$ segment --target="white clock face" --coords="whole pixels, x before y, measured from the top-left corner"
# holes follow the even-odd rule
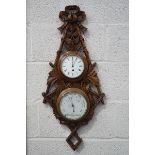
[[[79,57],[78,56],[70,55],[71,56],[67,56],[63,61],[61,64],[61,70],[64,75],[70,78],[76,78],[80,76],[82,74],[84,70],[84,64],[83,60]]]
[[[69,92],[65,94],[64,93],[64,97],[63,95],[60,101],[60,110],[63,116],[68,119],[75,120],[79,119],[80,118],[86,113],[87,107],[87,102],[85,98],[81,93],[75,92]]]

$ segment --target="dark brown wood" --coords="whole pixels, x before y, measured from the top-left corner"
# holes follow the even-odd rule
[[[75,5],[71,6],[66,6],[64,11],[60,11],[59,17],[64,24],[58,28],[63,35],[61,42],[54,64],[50,62],[49,65],[53,68],[49,73],[47,84],[47,88],[46,92],[42,93],[44,98],[43,103],[47,103],[53,108],[53,112],[55,116],[60,122],[62,124],[66,125],[71,131],[71,133],[66,140],[73,150],[76,150],[79,145],[83,140],[78,136],[77,131],[80,127],[87,124],[89,120],[93,117],[95,107],[100,103],[104,103],[104,93],[101,93],[99,80],[97,74],[95,70],[96,63],[92,63],[89,57],[89,54],[86,48],[82,35],[87,29],[81,24],[86,18],[85,12],[81,11],[79,7]],[[62,93],[69,91],[73,91],[75,90],[79,90],[84,93],[88,103],[88,108],[86,114],[80,119],[75,121],[64,118],[59,109],[59,101],[61,97]],[[72,79],[67,77],[63,75],[60,68],[62,60],[69,55],[76,55],[82,59],[84,63],[84,71],[80,77]],[[77,139],[77,143],[75,145],[72,141],[72,137]]]

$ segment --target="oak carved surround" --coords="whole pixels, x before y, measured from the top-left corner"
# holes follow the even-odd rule
[[[80,10],[79,6],[74,5],[70,6],[65,6],[65,11],[61,11],[59,15],[60,20],[64,23],[64,24],[57,29],[62,33],[63,37],[62,35],[60,46],[54,63],[48,63],[51,67],[51,71],[49,73],[47,83],[47,87],[46,92],[42,92],[43,98],[44,98],[43,103],[47,104],[47,103],[53,108],[53,112],[55,116],[60,122],[60,123],[65,125],[72,131],[66,140],[73,150],[75,150],[79,145],[82,141],[82,140],[78,135],[77,130],[82,126],[87,124],[89,120],[93,117],[95,107],[100,103],[104,104],[104,100],[103,99],[105,95],[101,91],[100,86],[99,79],[95,70],[96,63],[92,63],[90,59],[89,54],[86,48],[84,40],[82,36],[87,29],[86,27],[85,27],[81,24],[86,18],[85,12]],[[86,115],[79,120],[75,121],[65,119],[62,115],[61,116],[57,107],[57,101],[59,96],[61,92],[70,88],[77,88],[83,91],[87,96],[89,100],[89,108]],[[67,78],[61,73],[60,68],[60,64],[65,55],[69,54],[71,53],[75,54],[81,57],[85,63],[85,67],[84,74],[78,78],[72,79]],[[72,139],[74,138],[77,140],[77,143],[73,143]]]

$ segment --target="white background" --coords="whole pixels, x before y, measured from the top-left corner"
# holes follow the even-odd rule
[[[0,35],[1,40],[0,51],[0,63],[1,77],[0,81],[1,95],[0,120],[1,124],[0,137],[1,145],[0,154],[10,155],[11,154],[21,155],[26,154],[26,45],[26,6],[25,1],[17,0],[15,1],[2,1],[0,5],[1,6],[0,11],[1,30]],[[155,115],[154,96],[155,77],[154,74],[155,67],[154,54],[155,50],[154,45],[155,24],[154,24],[155,4],[150,0],[145,1],[141,0],[133,1],[130,0],[130,154],[135,155],[139,154],[144,155],[148,154],[150,155],[155,153],[154,146],[155,131],[154,122]]]
[[[0,92],[1,96],[0,107],[0,120],[1,124],[0,131],[0,140],[1,144],[0,155],[9,155],[11,154],[22,155],[26,154],[26,8],[26,2],[21,0],[9,1],[0,1],[0,41],[0,68],[1,72],[0,81]]]

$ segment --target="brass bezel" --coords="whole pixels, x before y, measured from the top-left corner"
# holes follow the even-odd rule
[[[56,105],[58,113],[60,114],[62,118],[68,121],[75,122],[80,121],[85,118],[88,113],[90,108],[90,104],[89,99],[85,92],[78,88],[66,88],[68,89],[63,90],[60,94],[57,99],[57,101]],[[74,92],[79,93],[85,98],[87,103],[87,107],[86,111],[83,116],[79,118],[74,120],[72,119],[66,118],[62,113],[60,109],[60,104],[61,98],[66,94],[70,92]]]
[[[87,74],[88,68],[88,63],[87,63],[85,55],[81,52],[73,51],[68,51],[64,53],[60,58],[58,64],[58,70],[60,74],[61,74],[63,78],[69,81],[76,81],[80,80]],[[66,57],[68,57],[69,56],[74,56],[78,57],[83,61],[84,65],[84,69],[81,75],[75,78],[70,78],[63,74],[62,70],[61,69],[61,65],[63,61]]]

